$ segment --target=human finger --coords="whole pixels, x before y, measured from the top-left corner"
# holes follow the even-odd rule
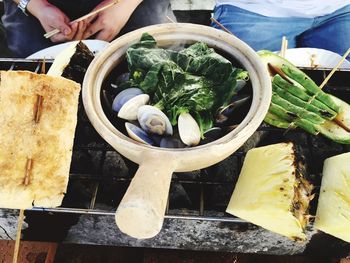
[[[78,23],[78,27],[75,35],[73,39],[76,40],[82,40],[83,38],[84,33],[86,28],[86,23],[85,21],[81,21]]]
[[[110,30],[102,30],[96,35],[95,39],[97,39],[109,42],[113,39],[114,35]]]
[[[91,24],[87,27],[83,36],[83,39],[86,39],[95,34],[101,30],[103,29],[103,27],[99,22],[97,19],[95,22]]]
[[[78,28],[78,23],[74,23],[70,25],[70,33],[68,34],[64,34],[64,31],[62,34],[62,32],[57,34],[52,37],[51,36],[51,41],[54,42],[61,42],[68,41],[72,40],[76,33]]]
[[[96,14],[94,15],[89,17],[84,20],[86,23],[86,24],[90,24],[91,23],[97,18],[98,14]]]

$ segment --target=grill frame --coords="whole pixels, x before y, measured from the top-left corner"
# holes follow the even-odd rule
[[[131,177],[119,177],[103,176],[101,172],[82,173],[71,171],[70,176],[70,181],[85,181],[92,185],[91,195],[88,201],[84,203],[85,207],[34,208],[26,211],[27,218],[50,217],[54,223],[55,217],[78,218],[78,223],[69,227],[65,236],[58,236],[49,231],[45,235],[42,230],[37,234],[39,227],[31,227],[29,222],[29,228],[24,231],[24,239],[29,240],[69,242],[70,243],[146,247],[164,247],[168,248],[246,253],[256,253],[286,255],[297,254],[307,254],[325,247],[333,248],[326,253],[325,249],[322,253],[332,256],[343,256],[350,255],[350,247],[346,243],[322,233],[316,233],[311,224],[307,231],[308,242],[303,244],[295,243],[285,238],[262,229],[225,213],[222,209],[213,213],[207,209],[206,189],[212,189],[216,186],[234,187],[234,180],[226,181],[215,180],[215,176],[202,174],[207,172],[206,168],[200,171],[200,177],[195,179],[173,178],[171,184],[192,185],[199,189],[195,205],[190,209],[171,209],[172,204],[168,203],[163,230],[156,238],[141,241],[135,240],[120,233],[114,223],[114,211],[109,208],[103,209],[96,205],[101,183],[111,180],[115,183],[126,184],[131,181]],[[0,58],[0,70],[28,70],[38,73],[41,68],[42,60],[32,59],[26,59]],[[341,78],[350,79],[350,69],[337,71],[324,90],[333,93],[345,93],[347,101],[350,102],[350,86],[342,85]],[[101,139],[95,145],[74,143],[73,151],[94,152],[102,153],[102,163],[107,153],[116,151]],[[9,224],[15,224],[16,212],[9,210],[0,210],[0,225],[4,233],[0,232],[0,238],[6,239],[14,238],[14,232],[3,226],[3,219]],[[331,69],[325,68],[312,69],[308,68],[302,68],[320,84],[327,75]],[[314,155],[313,137],[300,130],[288,132],[305,136],[308,154]],[[243,162],[245,151],[239,150],[231,156],[237,161],[238,175]],[[283,134],[284,130],[272,127],[260,126],[259,131],[266,131],[272,133]],[[92,221],[105,223],[100,226],[92,226],[88,231],[84,231],[84,222],[88,225]],[[350,146],[338,146],[343,149],[337,151],[343,152],[350,151]],[[51,58],[45,61],[47,65],[46,71],[52,62]],[[92,231],[97,231],[97,235],[88,235]],[[109,233],[110,237],[106,239],[105,234]],[[225,203],[221,208],[225,207],[229,200]],[[181,224],[184,228],[179,232]],[[317,191],[320,185],[316,185]],[[331,148],[329,152],[333,152]],[[213,239],[210,243],[209,239]]]

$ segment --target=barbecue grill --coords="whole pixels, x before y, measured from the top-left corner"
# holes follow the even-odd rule
[[[115,210],[124,194],[137,168],[135,164],[120,155],[101,138],[90,124],[80,101],[76,134],[75,138],[68,190],[61,207],[48,209],[36,207],[25,211],[26,222],[22,240],[47,241],[82,244],[90,244],[129,247],[167,248],[197,250],[271,254],[279,255],[310,254],[323,256],[344,257],[350,255],[350,245],[326,234],[318,232],[310,225],[307,230],[308,242],[298,243],[229,215],[225,211],[241,168],[246,151],[252,147],[287,141],[293,141],[301,148],[305,156],[309,176],[316,186],[316,196],[311,205],[311,214],[315,215],[323,162],[327,157],[350,151],[350,146],[337,144],[321,136],[316,137],[299,130],[287,131],[262,124],[258,130],[242,148],[223,161],[211,167],[188,173],[177,173],[173,176],[163,229],[156,237],[144,240],[137,240],[123,234],[117,229],[114,218]],[[338,70],[328,83],[324,90],[350,103],[350,70]],[[18,210],[0,210],[0,239],[15,239]],[[26,70],[40,73],[42,61],[26,59],[0,59],[0,70]],[[324,68],[301,68],[319,85],[331,70]],[[46,60],[46,70],[53,61]]]

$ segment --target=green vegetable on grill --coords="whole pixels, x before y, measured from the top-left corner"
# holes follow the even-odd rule
[[[292,129],[299,127],[314,135],[320,133],[326,137],[336,142],[344,144],[350,144],[350,105],[336,97],[321,90],[307,75],[285,59],[269,51],[259,51],[258,53],[269,70],[272,80],[272,87],[273,91],[272,100],[268,113],[265,118],[265,122],[276,127],[287,129]]]

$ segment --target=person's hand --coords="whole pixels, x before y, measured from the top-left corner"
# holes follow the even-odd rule
[[[27,8],[29,12],[39,20],[46,33],[52,31],[50,30],[59,29],[61,32],[53,36],[49,39],[53,42],[61,42],[73,40],[79,40],[83,38],[83,34],[86,28],[86,22],[82,21],[78,23],[74,23],[70,25],[70,19],[59,9],[45,0],[31,0],[28,4]]]
[[[128,1],[122,1],[111,7],[99,13],[93,17],[91,17],[85,22],[88,24],[86,29],[83,35],[83,39],[85,39],[95,35],[94,39],[98,39],[106,41],[111,41],[120,31],[125,25],[133,12],[136,8],[143,0],[130,0]],[[95,10],[112,2],[111,0],[105,0],[93,9]]]

